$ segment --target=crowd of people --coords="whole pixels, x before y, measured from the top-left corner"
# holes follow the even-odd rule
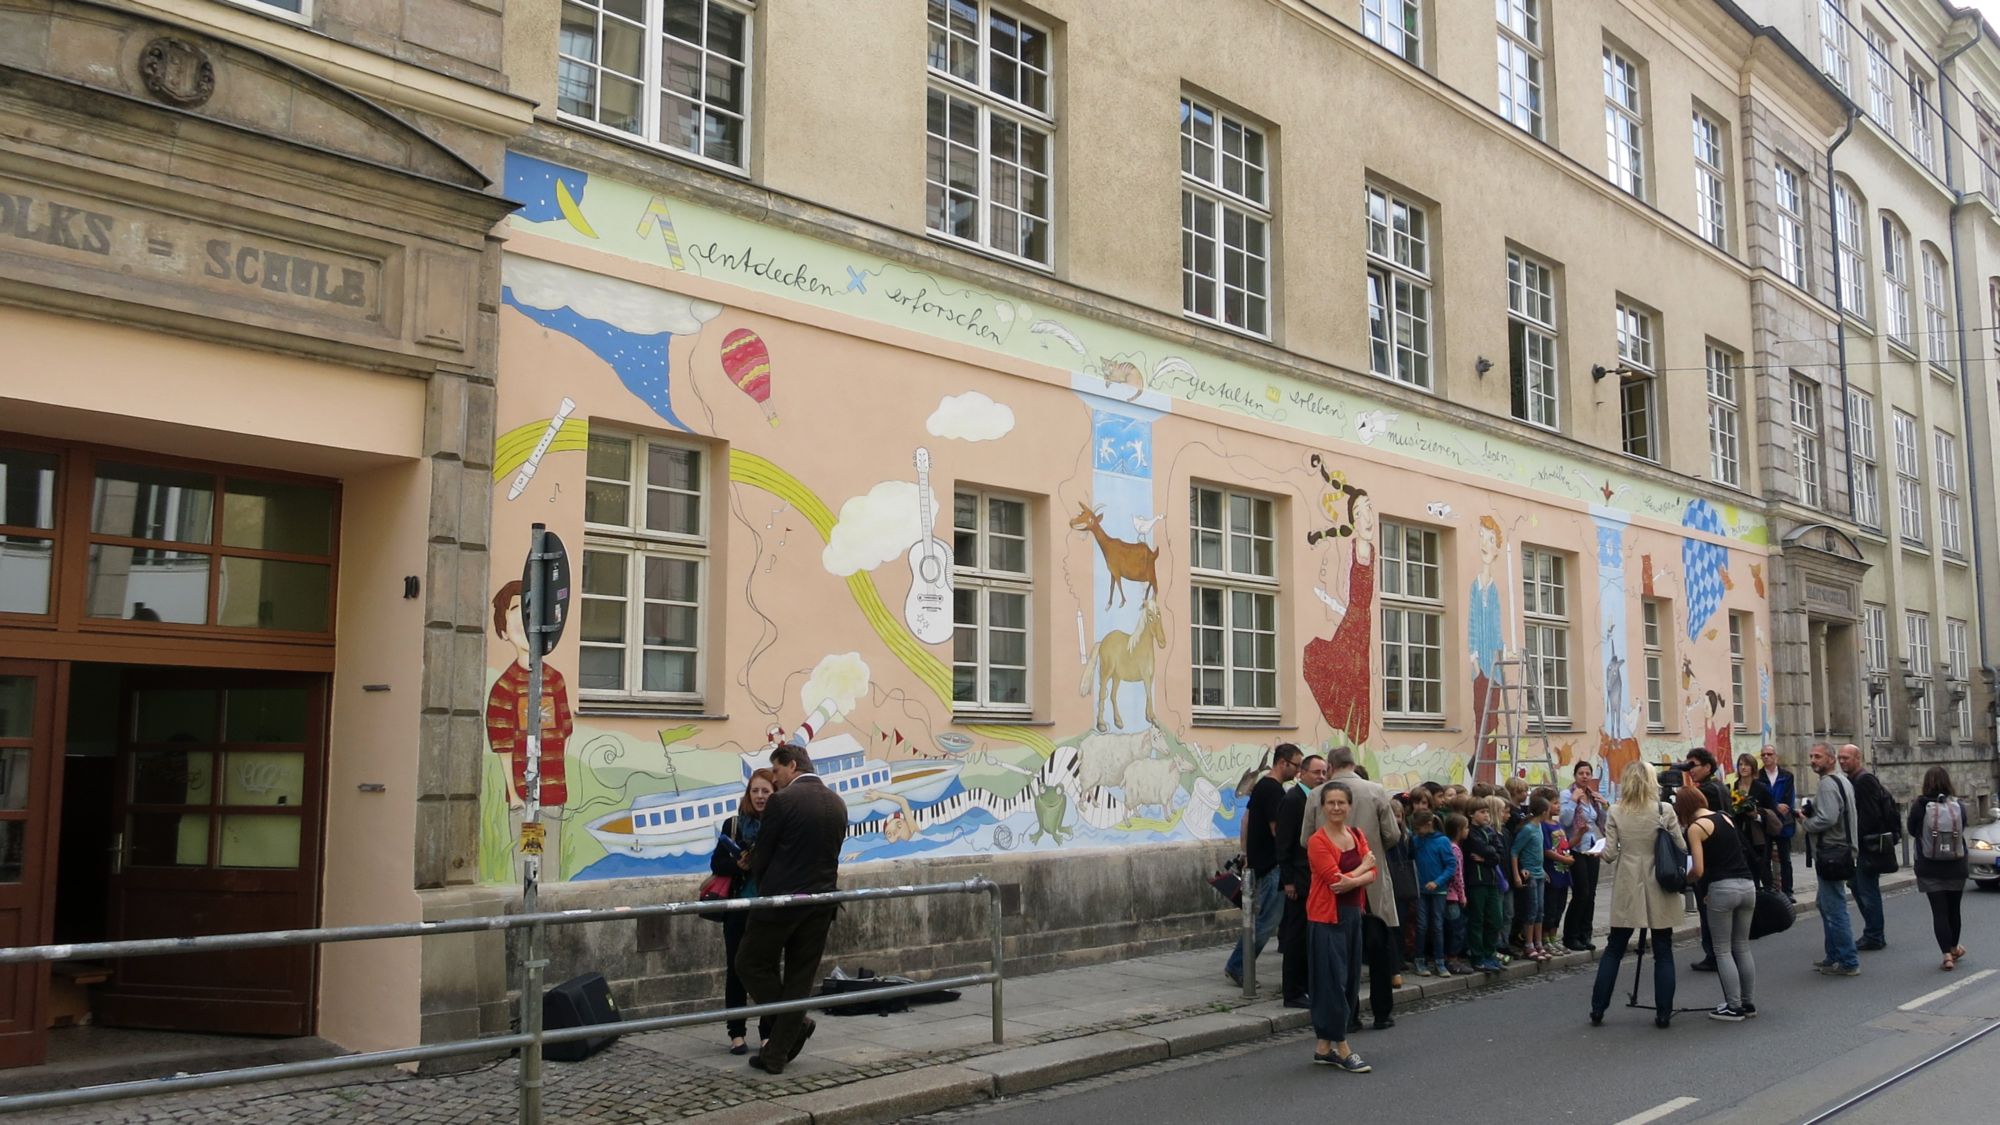
[[[1348,1040],[1365,1027],[1360,986],[1366,964],[1373,1029],[1393,1027],[1393,997],[1404,976],[1437,977],[1500,972],[1513,960],[1544,961],[1567,951],[1592,951],[1598,891],[1609,887],[1609,929],[1591,993],[1589,1022],[1602,1024],[1626,953],[1651,948],[1653,1021],[1667,1029],[1677,1012],[1673,930],[1692,905],[1700,920],[1702,956],[1688,967],[1717,974],[1721,996],[1708,1018],[1731,1023],[1755,1017],[1756,964],[1749,944],[1760,901],[1785,916],[1794,900],[1793,842],[1805,840],[1807,862],[1816,864],[1825,954],[1814,966],[1830,977],[1858,975],[1860,953],[1887,947],[1879,879],[1894,870],[1905,833],[1913,840],[1918,889],[1929,899],[1943,971],[1968,955],[1960,940],[1960,903],[1968,875],[1965,811],[1945,769],[1931,768],[1905,818],[1855,746],[1813,745],[1808,759],[1818,784],[1807,798],[1772,746],[1739,758],[1726,778],[1712,752],[1697,746],[1680,763],[1628,765],[1608,801],[1591,763],[1576,763],[1565,788],[1536,787],[1519,778],[1471,787],[1425,783],[1396,794],[1369,779],[1345,747],[1319,756],[1282,743],[1250,790],[1242,831],[1254,924],[1230,954],[1224,974],[1240,987],[1244,964],[1278,936],[1284,1005],[1311,1011],[1316,1062],[1358,1074],[1371,1070]],[[1846,905],[1850,889],[1863,925],[1855,938]]]

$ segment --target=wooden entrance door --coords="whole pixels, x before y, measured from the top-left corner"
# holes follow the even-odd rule
[[[56,667],[53,663],[0,659],[0,947],[46,943],[54,873],[54,853],[49,844],[53,789]],[[0,1067],[34,1066],[46,1060],[47,964],[0,967]]]
[[[112,939],[214,934],[310,927],[316,916],[326,717],[324,676],[236,671],[159,669],[130,671],[124,686],[115,817],[121,833],[111,884],[109,920]],[[212,955],[175,955],[120,960],[95,1005],[98,1022],[115,1026],[288,1035],[311,1033],[316,948],[297,947]]]

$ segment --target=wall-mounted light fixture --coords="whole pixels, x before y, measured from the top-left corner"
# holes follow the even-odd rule
[[[1608,368],[1600,364],[1591,366],[1591,374],[1594,382],[1601,381],[1609,375],[1616,375],[1622,378],[1641,374],[1641,372],[1624,365]]]
[[[1479,356],[1476,361],[1475,367],[1477,374],[1483,377],[1486,374],[1492,369],[1494,365],[1493,361],[1483,356]]]

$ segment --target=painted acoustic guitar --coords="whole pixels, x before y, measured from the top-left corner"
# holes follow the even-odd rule
[[[917,473],[922,530],[921,536],[911,549],[908,558],[913,580],[905,603],[905,620],[914,635],[925,644],[940,644],[951,639],[954,631],[951,575],[953,566],[952,548],[934,535],[932,511],[932,495],[929,483],[930,456],[926,448],[918,447],[914,460]]]

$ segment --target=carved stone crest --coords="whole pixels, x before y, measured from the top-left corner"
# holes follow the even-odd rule
[[[140,56],[139,72],[145,88],[158,99],[174,106],[189,108],[201,105],[212,96],[215,86],[214,67],[205,53],[193,44],[179,38],[163,37],[151,40]]]

